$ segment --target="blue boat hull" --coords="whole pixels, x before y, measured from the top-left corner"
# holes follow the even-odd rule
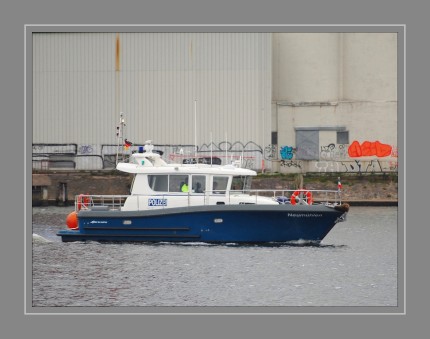
[[[234,206],[205,206],[146,211],[129,212],[125,211],[80,211],[78,215],[79,230],[62,230],[57,233],[64,241],[81,241],[90,240],[94,241],[149,242],[197,242],[220,243],[262,243],[300,241],[320,242],[339,221],[343,221],[347,212],[322,205],[305,206],[277,205],[238,205]]]

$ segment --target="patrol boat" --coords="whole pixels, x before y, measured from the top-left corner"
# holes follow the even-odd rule
[[[337,223],[345,220],[349,209],[348,204],[342,204],[340,197],[340,190],[259,190],[251,189],[251,178],[257,175],[255,171],[241,167],[240,161],[225,165],[215,165],[211,163],[177,164],[168,164],[159,155],[150,141],[143,147],[139,147],[139,151],[130,155],[128,162],[119,162],[116,167],[119,171],[134,174],[130,195],[79,195],[75,197],[75,210],[69,214],[66,220],[69,229],[60,230],[57,234],[65,242],[76,241],[169,242],[246,243],[268,243],[302,242],[319,243]]]

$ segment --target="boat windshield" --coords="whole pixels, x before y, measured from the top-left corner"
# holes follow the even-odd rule
[[[250,176],[234,176],[232,182],[232,184],[231,189],[235,191],[242,191],[244,192],[251,189],[251,185],[252,177]]]

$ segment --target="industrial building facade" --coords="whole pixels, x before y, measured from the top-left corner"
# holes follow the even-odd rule
[[[266,171],[290,173],[323,172],[397,172],[397,33],[33,33],[33,115],[33,170],[78,169],[93,170],[114,169],[117,151],[130,153],[149,139],[171,162],[199,161],[213,155],[223,164],[240,159],[246,167]],[[124,137],[134,145],[126,151],[118,141],[116,134],[121,111],[125,120]]]

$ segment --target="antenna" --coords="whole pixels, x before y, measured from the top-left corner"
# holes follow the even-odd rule
[[[210,133],[210,152],[211,166],[212,168],[213,160],[213,147],[212,143],[213,145],[212,134],[212,130]]]
[[[265,111],[263,107],[262,112],[262,122],[263,128],[262,139],[262,143],[264,146],[265,132]],[[262,164],[261,162],[262,168],[262,173],[265,173],[265,165],[264,154],[262,154]]]
[[[120,112],[120,117],[119,124],[116,128],[117,144],[116,163],[117,166],[118,162],[119,152],[120,144],[120,140],[122,146],[123,138],[123,129],[125,125],[125,119],[123,118],[124,114],[123,112]]]
[[[225,152],[226,166],[228,163],[228,143],[227,136],[227,132],[225,132],[225,145],[226,145]]]
[[[240,159],[240,167],[244,166],[243,165],[244,159],[244,150],[242,147],[242,153]]]
[[[194,103],[194,136],[195,154],[195,160],[197,164],[197,101],[195,98]]]

